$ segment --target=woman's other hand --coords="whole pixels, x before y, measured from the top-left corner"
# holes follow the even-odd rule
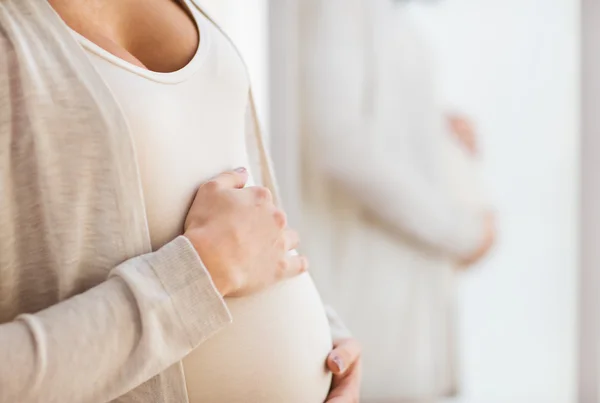
[[[332,387],[325,403],[358,403],[360,399],[361,369],[361,349],[357,339],[343,339],[334,342],[334,348],[327,359],[327,367],[332,371],[333,375]]]

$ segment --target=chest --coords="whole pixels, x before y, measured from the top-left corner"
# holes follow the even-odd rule
[[[112,92],[120,106],[131,132],[145,203],[145,209],[153,249],[158,248],[181,233],[185,217],[197,189],[205,181],[224,171],[248,164],[245,136],[245,119],[249,87],[249,82],[241,59],[227,38],[204,16],[197,10],[192,10],[192,17],[203,39],[189,62],[179,70],[168,73],[150,71],[117,57],[86,38],[76,34],[94,66]]]
[[[193,56],[200,40],[200,35],[194,24],[189,3],[184,0],[124,0],[107,2],[99,0],[72,2],[68,0],[50,0],[50,3],[63,20],[73,29],[114,55],[133,64],[158,72],[174,71],[185,65]]]

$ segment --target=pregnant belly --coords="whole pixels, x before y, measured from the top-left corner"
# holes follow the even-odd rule
[[[184,359],[185,378],[191,403],[323,403],[330,387],[331,375],[326,371],[325,360],[331,349],[331,337],[329,327],[320,298],[311,278],[307,273],[281,283],[260,294],[249,297],[228,299],[227,303],[233,317],[233,324],[204,343]]]

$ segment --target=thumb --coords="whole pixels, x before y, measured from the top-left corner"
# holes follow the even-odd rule
[[[346,339],[336,344],[333,350],[329,355],[327,359],[327,365],[329,370],[335,375],[342,375],[359,359],[361,352],[360,344],[354,339]]]
[[[346,369],[345,365],[344,360],[340,355],[333,352],[332,352],[327,359],[327,366],[330,371],[335,375],[339,375],[343,374],[345,369]]]

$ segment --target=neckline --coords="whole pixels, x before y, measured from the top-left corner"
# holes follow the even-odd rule
[[[165,84],[176,84],[185,81],[198,71],[205,59],[210,47],[210,38],[207,21],[200,10],[194,4],[190,4],[188,0],[178,0],[182,7],[186,7],[194,22],[199,34],[199,42],[195,53],[190,61],[184,66],[178,70],[171,72],[157,72],[138,66],[119,57],[106,50],[92,41],[67,26],[70,32],[75,36],[77,40],[84,49],[118,67],[149,80]]]

